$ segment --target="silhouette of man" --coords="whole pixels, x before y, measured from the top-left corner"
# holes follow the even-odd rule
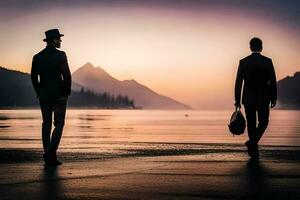
[[[36,93],[39,99],[43,122],[42,125],[42,137],[44,153],[43,157],[46,165],[58,165],[63,164],[57,158],[56,154],[62,134],[65,118],[67,99],[71,92],[71,76],[65,52],[58,50],[61,45],[61,37],[63,36],[58,29],[52,29],[45,32],[46,37],[43,41],[47,42],[47,46],[41,51],[33,57],[31,73],[31,79]],[[51,135],[52,123],[52,117],[54,113],[54,129]]]
[[[259,159],[258,143],[267,127],[269,119],[270,106],[272,108],[276,106],[277,94],[276,78],[272,60],[260,54],[263,48],[262,45],[262,40],[258,38],[252,38],[250,41],[250,47],[252,54],[246,57],[240,61],[237,74],[235,85],[235,107],[241,107],[240,102],[242,87],[243,85],[242,103],[245,109],[247,123],[247,127],[249,140],[245,144],[247,148],[250,158]],[[258,119],[258,126],[257,123],[257,117]]]

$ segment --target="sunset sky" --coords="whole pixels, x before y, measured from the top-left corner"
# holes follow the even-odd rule
[[[23,1],[11,0],[0,0],[0,65],[13,69],[30,72],[32,56],[46,46],[43,40],[45,31],[52,28],[59,28],[64,35],[62,46],[62,50],[66,51],[72,73],[87,62],[101,67],[118,80],[134,79],[160,93],[174,98],[195,108],[205,109],[222,108],[229,108],[233,103],[233,88],[237,67],[239,60],[249,54],[249,40],[255,36],[260,37],[264,43],[263,54],[272,58],[278,79],[291,75],[300,70],[300,1],[262,0],[241,1],[227,0],[156,0],[152,1],[140,0],[108,0],[104,1],[88,0],[56,0],[52,1],[32,0]]]

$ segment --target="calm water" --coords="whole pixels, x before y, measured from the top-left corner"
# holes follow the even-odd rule
[[[85,152],[114,151],[117,144],[120,150],[125,144],[154,143],[160,143],[161,147],[167,143],[195,143],[242,144],[245,142],[247,135],[233,137],[228,130],[227,125],[232,111],[164,111],[154,110],[150,111],[142,110],[68,110],[65,128],[60,148],[61,151]],[[41,116],[39,110],[0,110],[0,148],[42,148],[41,141]],[[260,144],[269,145],[300,146],[300,111],[292,111],[274,110],[271,113],[269,126]]]

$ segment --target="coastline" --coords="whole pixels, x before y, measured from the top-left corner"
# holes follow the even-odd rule
[[[102,153],[59,152],[59,156],[64,164],[55,168],[45,167],[42,162],[41,149],[0,149],[1,160],[10,158],[9,162],[0,164],[0,190],[2,195],[1,199],[7,200],[14,199],[117,199],[282,199],[300,199],[300,193],[298,187],[300,180],[300,147],[291,148],[283,147],[261,147],[262,156],[258,162],[252,162],[248,157],[243,147],[200,149],[196,152],[194,148],[186,149],[175,149],[171,147],[164,150],[154,149],[132,149],[125,153],[116,154]]]

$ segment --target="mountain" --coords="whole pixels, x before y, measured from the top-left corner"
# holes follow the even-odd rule
[[[135,106],[140,107],[147,109],[192,109],[189,106],[179,102],[169,97],[161,95],[155,92],[149,88],[141,84],[134,80],[128,80],[120,81],[116,79],[110,75],[100,67],[94,67],[91,63],[87,63],[74,72],[72,75],[73,80],[84,87],[89,89],[98,93],[108,92],[116,95],[118,94],[127,95],[134,100]]]
[[[293,77],[288,76],[281,80],[277,82],[278,92],[278,101],[279,107],[284,108],[296,109],[300,109],[300,72],[296,72]]]
[[[73,79],[77,80],[79,83],[73,81],[72,86],[72,93],[69,99],[69,106],[78,107],[102,107],[117,108],[121,107],[126,108],[137,106],[141,106],[145,108],[170,109],[185,109],[189,107],[168,97],[160,95],[133,80],[120,81],[114,78],[100,68],[96,68],[88,63],[73,73]],[[0,107],[34,107],[38,106],[38,100],[32,86],[30,78],[30,74],[11,70],[1,67],[0,68],[0,90],[1,94],[0,103]],[[285,109],[300,109],[300,72],[296,72],[293,76],[288,76],[283,79],[278,81],[278,107]],[[139,101],[138,103],[132,102],[126,95]],[[112,91],[115,95],[113,96],[108,93],[102,93],[106,91]],[[123,94],[123,96],[118,98],[118,94]]]
[[[30,74],[25,73],[11,70],[1,67],[0,68],[0,90],[1,94],[0,103],[0,108],[7,107],[35,107],[39,106],[39,103],[31,82]],[[135,107],[133,101],[126,96],[114,96],[107,93],[97,94],[84,88],[84,87],[78,84],[73,82],[72,85],[72,92],[70,98],[69,96],[68,105],[72,107],[89,107],[112,108],[131,108]]]
[[[84,91],[85,88],[81,85],[73,81],[72,82],[72,91],[81,91],[83,89]]]
[[[0,107],[15,107],[22,106],[20,107],[34,106],[38,105],[38,100],[36,97],[36,95],[31,82],[30,75],[22,72],[15,71],[0,67],[0,91],[1,95],[0,102]]]

